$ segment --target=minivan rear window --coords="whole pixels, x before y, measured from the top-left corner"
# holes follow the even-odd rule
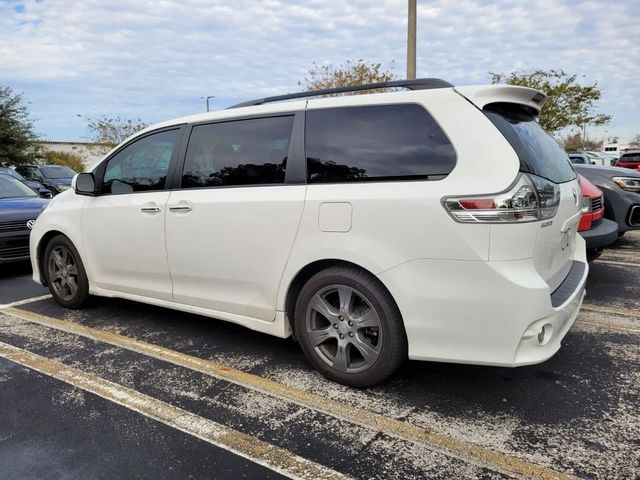
[[[537,121],[528,113],[499,104],[485,107],[484,113],[503,135],[515,151],[519,158],[521,167],[521,171],[533,174],[547,179],[555,183],[564,183],[575,179],[576,175],[566,153],[552,136],[543,130]]]
[[[424,108],[415,104],[395,104],[387,105],[343,107],[312,110],[307,110],[305,140],[307,163],[307,175],[309,183],[320,183],[428,179],[437,179],[450,173],[455,166],[456,155],[452,145],[441,128]]]

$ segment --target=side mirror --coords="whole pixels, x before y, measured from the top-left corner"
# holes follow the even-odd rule
[[[72,187],[76,194],[81,195],[92,196],[96,196],[97,192],[95,190],[95,179],[93,173],[78,173],[72,180]]]
[[[596,162],[594,161],[589,162],[593,165],[596,165]]]

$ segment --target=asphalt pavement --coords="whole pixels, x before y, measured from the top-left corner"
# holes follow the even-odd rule
[[[282,475],[297,478],[378,478],[383,479],[444,478],[639,478],[640,469],[640,233],[628,233],[591,266],[584,307],[557,355],[543,364],[513,369],[408,361],[392,379],[379,386],[359,391],[326,381],[307,364],[295,341],[273,338],[225,322],[117,299],[96,299],[83,311],[64,310],[49,297],[47,290],[32,282],[28,264],[0,268],[0,478],[275,478]]]

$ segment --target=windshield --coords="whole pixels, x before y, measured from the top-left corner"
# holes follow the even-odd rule
[[[541,128],[537,121],[530,116],[511,109],[507,106],[499,104],[494,104],[486,107],[484,112],[511,145],[520,159],[521,171],[534,174],[547,179],[555,183],[564,183],[575,179],[576,175],[567,154],[560,146],[555,139]]]
[[[0,168],[0,174],[6,174],[10,175],[15,178],[22,181],[25,181],[24,177],[23,177],[16,171],[11,168],[6,167],[4,168]]]
[[[70,168],[66,166],[44,166],[39,169],[45,177],[51,179],[55,179],[70,178],[75,176],[76,172]]]
[[[625,154],[620,157],[619,161],[624,162],[640,162],[640,153],[636,153],[634,154]]]
[[[38,195],[26,185],[19,181],[7,175],[0,175],[0,199],[26,197],[37,197]]]

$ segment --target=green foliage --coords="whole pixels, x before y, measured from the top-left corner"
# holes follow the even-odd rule
[[[85,117],[90,134],[89,139],[96,144],[103,150],[109,150],[119,144],[130,136],[149,126],[139,118],[133,119],[127,119],[119,116],[113,117],[103,116],[96,118]]]
[[[0,87],[0,164],[17,165],[33,162],[38,153],[38,146],[32,142],[37,139],[33,129],[33,123],[29,116],[29,112],[21,94],[15,93],[10,87]]]
[[[608,123],[612,119],[609,115],[593,113],[594,103],[601,98],[602,92],[596,83],[584,86],[577,83],[577,75],[570,75],[561,70],[535,70],[515,72],[508,74],[490,72],[491,83],[503,83],[529,87],[543,91],[548,97],[540,115],[540,125],[550,133],[555,133],[564,128],[572,126],[581,127],[585,125],[591,125],[596,126]]]
[[[313,90],[351,86],[395,80],[397,78],[393,72],[383,69],[381,63],[369,62],[360,59],[356,61],[348,60],[337,66],[329,65],[320,66],[314,62],[312,67],[305,77],[304,82],[298,82],[299,86],[304,84],[306,90]],[[356,94],[371,93],[368,91],[361,91],[357,92],[351,92],[348,94]]]
[[[67,166],[77,172],[83,172],[86,167],[84,162],[81,156],[75,153],[69,152],[47,151],[44,155],[44,163],[49,164],[58,165],[62,165]]]

